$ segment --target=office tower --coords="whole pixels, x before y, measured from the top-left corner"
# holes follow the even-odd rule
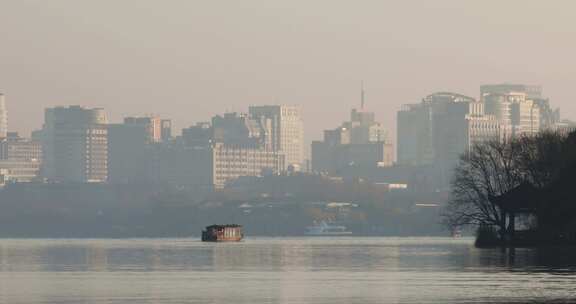
[[[149,130],[145,124],[128,124],[108,124],[108,182],[115,184],[124,184],[147,183],[155,180],[155,169],[156,167],[154,154],[155,150],[154,144],[150,143],[150,135]]]
[[[504,138],[516,137],[524,135],[534,135],[540,131],[540,109],[537,104],[533,100],[527,99],[527,95],[522,92],[509,92],[504,94],[498,93],[491,93],[483,96],[484,102],[486,109],[486,113],[494,115],[500,122]]]
[[[388,131],[383,125],[375,121],[375,113],[368,111],[363,108],[359,109],[353,109],[351,112],[350,121],[345,123],[343,126],[347,128],[351,131],[351,143],[360,144],[374,142],[389,142]]]
[[[7,137],[8,127],[8,121],[7,112],[4,94],[0,93],[0,139],[5,138]]]
[[[514,136],[527,135],[533,135],[537,134],[540,130],[540,109],[536,103],[532,100],[526,100],[523,102],[513,103],[511,106],[511,110],[512,124],[514,127],[513,132]]]
[[[451,171],[457,163],[461,155],[472,148],[475,144],[489,140],[498,140],[501,135],[501,125],[495,115],[487,115],[484,108],[484,104],[470,97],[459,94],[446,92],[441,92],[430,95],[423,99],[421,103],[406,105],[398,113],[398,151],[398,161],[399,165],[418,166],[434,166],[446,183],[451,176]]]
[[[186,128],[182,129],[182,135],[178,140],[184,145],[190,147],[209,147],[213,142],[213,130],[212,126],[210,122],[199,122],[193,126]]]
[[[561,122],[560,112],[560,108],[553,108],[551,107],[549,99],[545,98],[539,98],[537,99],[533,99],[533,101],[539,110],[540,118],[539,125],[541,131],[548,130],[555,130],[557,125]]]
[[[149,116],[144,117],[127,117],[123,120],[125,125],[140,126],[146,129],[147,133],[147,140],[151,143],[158,143],[162,141],[162,136],[163,126],[162,121],[159,117]]]
[[[222,189],[229,183],[240,177],[255,177],[267,174],[277,174],[285,169],[284,155],[280,152],[273,149],[272,132],[272,119],[263,116],[255,117],[240,113],[226,113],[212,117],[211,122],[202,122],[182,130],[182,136],[178,137],[172,144],[162,146],[158,157],[159,181],[167,183],[193,187],[197,189]]]
[[[278,174],[284,169],[284,157],[279,153],[256,148],[236,145],[228,145],[221,143],[215,143],[209,146],[200,146],[190,147],[182,145],[165,146],[160,153],[159,160],[159,182],[182,186],[186,186],[202,190],[221,189],[238,178],[247,176],[254,177],[270,174]]]
[[[158,178],[160,182],[165,183],[191,187],[204,190],[213,189],[222,189],[229,183],[240,177],[248,176],[255,177],[267,174],[278,174],[284,169],[284,157],[280,153],[251,146],[234,145],[217,142],[206,145],[201,136],[193,140],[193,146],[187,145],[189,140],[184,140],[174,145],[162,146],[158,157],[159,163],[158,167],[159,171]],[[194,133],[198,135],[202,133]]]
[[[393,148],[391,143],[389,142],[387,130],[379,123],[375,122],[375,114],[362,108],[351,110],[350,121],[345,122],[338,128],[324,131],[324,141],[314,141],[312,144],[312,170],[337,175],[347,168],[360,168],[365,169],[388,166],[392,166],[393,162]]]
[[[452,176],[452,171],[458,163],[462,154],[471,150],[475,144],[490,140],[499,140],[500,132],[500,125],[497,119],[493,116],[484,114],[484,104],[473,99],[465,99],[457,101],[450,101],[444,104],[436,104],[433,108],[433,137],[434,165],[441,170],[442,176],[447,182]]]
[[[167,142],[171,140],[172,138],[172,121],[168,119],[162,119],[161,122],[161,141],[163,142]]]
[[[43,143],[43,176],[49,180],[56,182],[103,182],[107,181],[108,165],[107,118],[103,109],[88,109],[78,106],[62,107],[49,108],[45,110],[45,120],[42,133]]]
[[[214,189],[214,161],[213,150],[211,146],[187,146],[178,140],[177,144],[161,146],[158,155],[158,183],[173,185],[190,188],[196,190],[205,190],[209,191]]]
[[[247,147],[228,145],[217,143],[212,148],[212,162],[213,166],[212,177],[212,183],[216,189],[222,189],[229,183],[241,177],[247,176],[249,177],[262,176],[268,174],[277,174],[282,171],[285,166],[283,155],[273,151],[268,151],[261,149]]]
[[[434,155],[432,139],[431,107],[427,104],[417,103],[419,104],[405,104],[397,114],[397,161],[399,165],[416,166],[427,165],[433,163]]]
[[[7,160],[30,161],[41,162],[42,157],[41,141],[26,139],[21,137],[15,132],[8,132],[7,137],[0,141],[0,160]]]
[[[271,123],[270,137],[272,149],[285,155],[285,165],[301,167],[304,159],[304,153],[303,124],[300,107],[296,106],[280,105],[265,105],[263,106],[253,106],[249,107],[249,113],[251,118],[256,119],[269,119]]]
[[[481,86],[481,96],[487,114],[495,115],[501,125],[501,129],[504,138],[516,137],[526,135],[533,135],[544,129],[551,129],[555,123],[559,121],[559,111],[551,109],[548,100],[542,97],[542,88],[539,86],[529,86],[517,84],[498,84],[494,85],[485,85]]]
[[[250,118],[247,114],[229,113],[224,113],[226,114],[214,116],[212,119],[212,131],[213,141],[223,143],[227,145],[237,145],[246,147],[250,147],[266,149],[272,151],[271,138],[267,135],[271,134],[271,121],[266,119],[256,119]]]
[[[22,138],[16,133],[12,132],[8,132],[6,139],[0,139],[0,184],[7,182],[30,182],[37,178],[39,174],[42,154],[40,143],[36,141]]]
[[[40,169],[40,162],[36,161],[5,160],[0,160],[0,186],[3,186],[6,182],[16,183],[31,182],[37,179],[39,175]]]
[[[31,133],[30,140],[36,142],[40,142],[41,144],[43,136],[42,129],[38,129],[40,130],[33,130]]]

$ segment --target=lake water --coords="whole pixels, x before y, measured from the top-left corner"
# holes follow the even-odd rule
[[[239,243],[213,244],[190,239],[67,240],[0,240],[0,303],[216,303],[331,303],[560,303],[576,301],[576,255],[570,250],[561,251],[518,249],[513,253],[496,250],[474,249],[471,239],[416,238],[255,238]]]

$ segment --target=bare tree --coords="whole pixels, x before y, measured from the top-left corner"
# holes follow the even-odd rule
[[[556,132],[542,132],[535,136],[527,136],[518,138],[509,144],[515,145],[518,152],[516,163],[519,169],[523,174],[523,179],[537,188],[542,189],[551,183],[557,177],[561,170],[567,166],[572,159],[568,153],[567,137]]]
[[[460,162],[456,169],[453,177],[451,198],[445,210],[444,217],[446,224],[452,227],[489,225],[497,228],[501,236],[506,232],[506,223],[503,212],[494,202],[494,198],[504,194],[523,183],[528,183],[538,189],[544,189],[553,182],[567,165],[573,163],[576,155],[576,132],[567,137],[555,132],[544,132],[534,136],[521,137],[511,140],[502,142],[497,140],[481,143],[473,147],[469,153],[462,155]]]
[[[517,165],[520,145],[494,140],[475,145],[470,152],[462,156],[453,178],[451,198],[444,214],[444,218],[447,224],[453,227],[473,225],[488,225],[497,227],[502,234],[505,230],[505,219],[500,209],[490,200],[507,192],[520,184],[523,176]]]

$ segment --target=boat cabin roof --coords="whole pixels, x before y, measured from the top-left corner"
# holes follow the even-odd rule
[[[215,229],[232,228],[242,228],[242,226],[241,225],[233,224],[226,224],[222,225],[212,225],[205,228],[208,229]]]

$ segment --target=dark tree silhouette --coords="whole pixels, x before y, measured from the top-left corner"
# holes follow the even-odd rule
[[[542,189],[546,187],[557,178],[561,170],[569,165],[572,161],[573,156],[566,152],[571,150],[568,144],[567,137],[558,133],[550,132],[543,132],[535,136],[529,136],[521,137],[509,143],[515,146],[514,151],[518,151],[515,161],[518,170],[521,172],[523,181],[529,183],[538,189]]]
[[[502,211],[495,202],[495,198],[502,196],[520,185],[529,185],[540,191],[545,191],[558,181],[561,176],[566,176],[565,169],[573,165],[576,159],[576,132],[567,136],[552,132],[544,132],[534,136],[526,136],[507,141],[490,141],[477,144],[466,154],[462,155],[460,162],[455,170],[452,182],[451,197],[443,215],[445,223],[450,227],[473,226],[489,226],[496,227],[502,238],[506,230],[506,222]]]
[[[459,164],[455,171],[452,183],[452,191],[450,200],[444,214],[444,218],[447,224],[452,227],[467,226],[478,226],[483,225],[496,226],[501,231],[505,231],[505,224],[501,210],[492,202],[490,198],[504,194],[518,185],[522,179],[522,174],[517,167],[517,160],[519,145],[514,145],[509,142],[502,142],[494,140],[478,144],[468,153],[462,156]]]

